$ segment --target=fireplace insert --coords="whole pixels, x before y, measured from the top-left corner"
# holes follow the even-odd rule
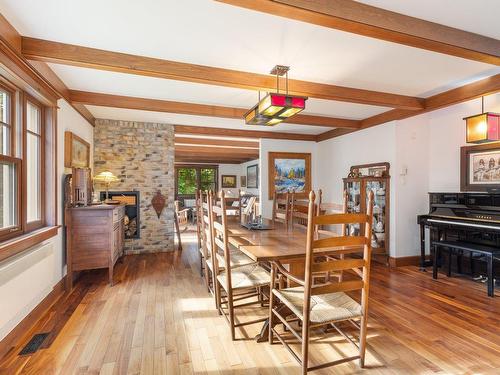
[[[125,225],[125,239],[136,239],[140,238],[140,195],[139,191],[109,191],[109,199],[122,202],[126,204],[125,211],[125,219],[124,217]],[[106,197],[106,192],[100,191],[100,198],[102,202]]]

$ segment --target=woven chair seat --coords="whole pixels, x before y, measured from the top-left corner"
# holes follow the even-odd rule
[[[361,317],[362,313],[360,304],[343,292],[336,292],[312,296],[311,301],[310,322],[314,324],[320,324],[332,322]],[[279,290],[273,290],[273,292],[285,305],[291,309],[294,314],[302,320],[303,319],[304,291],[303,287],[295,287]]]
[[[270,283],[270,274],[265,269],[255,263],[253,264],[239,267],[231,270],[232,289],[243,289],[262,286],[269,285]],[[223,288],[227,291],[227,273],[225,272],[217,276],[217,278]]]

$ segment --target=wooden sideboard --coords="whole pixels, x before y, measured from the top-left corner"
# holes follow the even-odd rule
[[[92,206],[67,208],[65,212],[65,218],[67,228],[66,237],[67,271],[67,289],[71,290],[73,286],[73,272],[92,269],[108,268],[109,272],[109,283],[113,286],[113,271],[116,261],[123,255],[124,235],[124,225],[125,205],[109,205],[103,204]]]

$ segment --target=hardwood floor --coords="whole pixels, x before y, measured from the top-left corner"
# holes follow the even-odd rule
[[[248,326],[237,332],[238,341],[231,341],[227,323],[215,310],[213,300],[208,294],[198,270],[199,261],[194,233],[183,233],[183,252],[127,256],[123,264],[117,264],[115,280],[121,280],[112,287],[108,286],[106,271],[90,272],[78,281],[72,294],[59,301],[37,325],[34,333],[52,332],[43,348],[31,356],[17,356],[31,335],[0,361],[1,374],[297,374],[300,368],[281,345],[258,344],[251,338],[258,333],[260,325]],[[438,280],[432,280],[431,272],[421,273],[415,266],[390,269],[374,264],[370,300],[370,315],[368,335],[367,368],[361,370],[355,362],[313,372],[317,374],[344,374],[359,373],[382,374],[500,374],[500,298],[487,298],[485,286],[464,278],[440,276]],[[352,354],[352,347],[340,336],[332,336],[315,342],[311,349],[312,362]],[[240,311],[249,319],[268,312],[253,307]]]

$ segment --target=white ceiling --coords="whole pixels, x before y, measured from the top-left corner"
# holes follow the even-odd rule
[[[277,63],[291,65],[290,78],[424,97],[500,72],[499,67],[387,42],[274,16],[208,0],[88,0],[84,1],[52,0],[0,0],[0,11],[22,35],[39,38],[140,55],[266,74]],[[54,70],[71,89],[180,101],[248,108],[256,102],[257,94],[252,91],[114,73],[51,64]],[[491,35],[498,35],[498,15],[500,11],[500,0],[408,0],[403,2],[395,0],[365,0],[370,4],[382,6],[409,14]],[[307,113],[355,119],[365,118],[383,112],[387,108],[313,99],[307,101]],[[243,126],[241,121],[234,120],[181,116],[192,124],[208,125],[228,121],[229,127]],[[123,110],[88,107],[96,117],[124,116]],[[322,132],[325,128],[287,125],[273,128],[280,131]],[[177,115],[127,111],[127,115],[151,117],[178,120]],[[476,28],[474,24],[487,24]]]
[[[500,39],[500,28],[499,24],[500,4],[499,0],[391,0],[356,0],[363,3],[388,10],[452,27],[498,39]]]
[[[256,104],[259,95],[256,91],[171,80],[161,79],[150,77],[134,75],[54,64],[49,64],[55,73],[72,89],[78,90],[120,95],[203,104],[245,108],[249,108]],[[382,107],[309,98],[307,102],[307,109],[302,113],[332,116],[353,119],[362,119],[386,111],[387,107]]]

